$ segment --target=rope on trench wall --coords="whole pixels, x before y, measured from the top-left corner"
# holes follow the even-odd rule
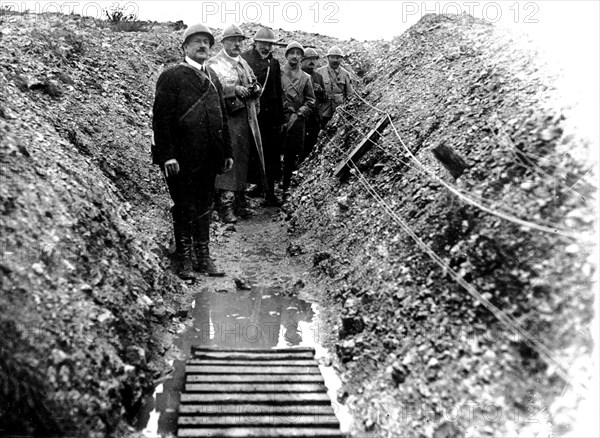
[[[538,340],[530,333],[521,327],[516,319],[499,308],[486,298],[471,284],[466,281],[429,246],[418,236],[406,222],[401,219],[377,192],[352,160],[347,162],[355,172],[361,184],[386,212],[415,242],[444,272],[448,274],[476,300],[480,303],[499,321],[506,327],[521,335],[526,343],[542,357],[555,366],[557,374],[569,385],[587,391],[587,387],[581,382],[573,382],[569,375],[567,366],[563,365],[561,361],[555,357],[551,349],[542,342]],[[496,212],[471,200],[463,194],[448,185],[442,184],[454,194],[485,211],[511,221],[530,227],[572,238],[572,234],[553,229],[512,217],[501,212]],[[441,179],[427,171],[424,166],[408,149],[399,135],[389,114],[364,101],[369,106],[380,112],[385,113],[389,120],[397,137],[413,161],[418,164],[423,173],[443,183]],[[333,139],[321,133],[330,143],[343,153],[340,147],[335,145]],[[367,137],[361,133],[363,139]],[[348,122],[346,118],[341,116]]]
[[[494,202],[482,196],[462,190],[454,184],[446,182],[444,186],[460,198],[470,198],[477,203],[476,207],[483,209],[499,217],[510,216],[526,223],[528,227],[542,226],[554,233],[559,233],[560,226],[550,221],[540,219],[538,223],[531,220],[521,219],[516,216],[525,214],[505,205],[494,207],[488,205]],[[431,173],[426,171],[425,166],[418,167],[411,164],[412,159],[408,162],[399,157],[405,155],[404,151],[400,149],[393,142],[384,140],[377,142],[394,149],[400,154],[396,155],[376,144],[377,147],[392,158],[409,167],[425,177],[431,177],[440,178]],[[343,112],[350,114],[345,109],[340,115],[363,139],[367,137],[355,127],[356,121],[351,121],[343,115]],[[560,231],[568,234],[566,237],[574,237],[565,229]]]
[[[453,194],[467,203],[483,211],[527,228],[536,229],[536,230],[565,237],[572,239],[580,239],[583,237],[571,230],[564,229],[555,224],[544,225],[527,220],[521,219],[512,214],[488,207],[479,202],[452,185],[448,183],[427,169],[425,165],[414,155],[406,145],[400,136],[389,113],[374,106],[368,102],[355,91],[355,95],[370,107],[383,114],[388,118],[391,126],[404,151],[395,145],[394,146],[397,150],[403,154],[407,154],[410,159],[418,166],[422,173],[442,185]]]

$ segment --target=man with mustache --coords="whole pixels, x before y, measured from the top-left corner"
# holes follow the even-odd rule
[[[327,99],[325,91],[325,86],[321,74],[315,71],[316,63],[319,57],[318,53],[313,48],[306,48],[302,63],[302,70],[310,75],[316,99],[316,106],[317,108],[325,104]],[[303,156],[299,157],[302,162],[311,152],[317,141],[321,123],[321,116],[319,110],[314,110],[306,121],[306,130]]]
[[[225,103],[228,111],[228,124],[231,137],[235,163],[231,172],[216,177],[215,187],[219,191],[217,200],[220,207],[222,220],[226,223],[235,223],[238,216],[245,218],[250,216],[251,212],[248,208],[245,194],[250,153],[250,148],[255,148],[259,159],[261,178],[266,187],[262,142],[257,117],[259,106],[259,98],[262,89],[248,63],[240,56],[243,42],[246,37],[238,26],[232,25],[224,30],[222,36],[223,49],[215,56],[208,60],[208,65],[214,69],[223,87]]]
[[[261,188],[266,192],[265,205],[278,206],[282,203],[275,194],[275,183],[281,178],[280,149],[280,129],[284,122],[283,115],[281,76],[280,62],[272,55],[273,45],[277,40],[272,30],[266,27],[261,27],[255,34],[253,47],[241,55],[248,63],[262,87],[262,93],[260,97],[260,111],[258,115],[258,122],[260,129],[264,155],[267,181],[267,187]],[[251,153],[249,172],[249,178],[254,177],[253,182],[258,182],[256,176],[259,172],[259,162],[257,153]]]
[[[351,80],[349,72],[340,65],[344,55],[341,49],[337,46],[333,46],[327,51],[328,65],[317,69],[317,72],[321,74],[323,78],[325,86],[325,90],[328,100],[319,107],[322,119],[322,128],[331,120],[337,107],[345,103],[349,99],[352,94],[352,89]]]
[[[153,112],[154,143],[152,147],[153,163],[159,165],[164,174],[174,206],[171,208],[178,261],[178,275],[183,279],[195,279],[194,271],[214,276],[225,275],[215,265],[209,255],[209,230],[212,200],[214,192],[215,176],[221,172],[228,172],[234,164],[223,91],[215,72],[205,64],[210,48],[214,43],[214,38],[209,28],[200,23],[188,28],[183,35],[182,48],[185,54],[185,61],[162,72],[157,82]]]
[[[287,197],[293,171],[297,169],[297,157],[303,155],[305,131],[305,122],[315,107],[315,97],[310,76],[299,68],[304,54],[304,47],[297,42],[293,41],[286,46],[285,55],[287,62],[282,69],[281,79],[283,88],[283,100],[285,125],[284,152],[283,187],[284,197]]]

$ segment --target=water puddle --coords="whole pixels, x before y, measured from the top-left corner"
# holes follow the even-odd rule
[[[206,289],[196,295],[191,310],[192,325],[176,339],[175,343],[186,356],[190,354],[192,346],[204,346],[228,348],[283,348],[293,346],[308,346],[315,348],[316,358],[320,364],[331,363],[324,359],[329,355],[319,342],[323,334],[319,332],[318,306],[295,297],[282,296],[279,288],[253,287],[251,291],[213,292]],[[137,419],[137,427],[147,438],[175,436],[177,428],[177,410],[184,383],[185,360],[177,360],[173,362],[174,371],[166,381],[156,387],[153,395],[142,408]],[[344,432],[349,430],[352,420],[347,409],[337,401],[337,391],[342,385],[332,366],[319,365],[335,411]]]

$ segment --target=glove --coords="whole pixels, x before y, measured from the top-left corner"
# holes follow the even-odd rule
[[[302,106],[298,109],[297,113],[299,116],[306,117],[310,114],[310,108],[309,108],[306,106]]]

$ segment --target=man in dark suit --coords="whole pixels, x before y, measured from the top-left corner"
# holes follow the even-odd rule
[[[306,125],[305,140],[303,154],[300,158],[301,162],[309,155],[316,144],[321,127],[321,117],[318,108],[325,103],[327,99],[323,77],[316,70],[316,63],[319,57],[317,51],[311,48],[307,48],[304,53],[304,57],[302,61],[302,70],[306,73],[311,76],[312,83],[316,101],[316,108],[306,120]]]
[[[263,188],[266,193],[265,204],[276,206],[281,204],[274,191],[275,184],[281,177],[281,165],[280,161],[281,147],[281,137],[279,133],[284,122],[282,98],[281,71],[279,61],[272,55],[273,45],[277,40],[272,30],[266,27],[261,27],[254,36],[254,43],[252,48],[241,55],[249,64],[262,88],[262,93],[260,97],[260,111],[257,116],[260,129],[263,147],[268,187]],[[249,171],[252,182],[258,182],[259,167],[258,156],[255,154],[250,156],[250,167]]]
[[[209,254],[209,229],[216,174],[229,171],[233,165],[233,156],[222,89],[215,72],[204,64],[215,40],[209,28],[200,23],[188,28],[183,35],[182,48],[185,54],[185,61],[162,72],[157,82],[153,113],[153,129],[154,133],[153,162],[159,165],[165,176],[170,194],[174,204],[172,208],[177,255],[179,260],[178,275],[184,279],[195,279],[194,271],[215,276],[225,275],[215,265]]]

